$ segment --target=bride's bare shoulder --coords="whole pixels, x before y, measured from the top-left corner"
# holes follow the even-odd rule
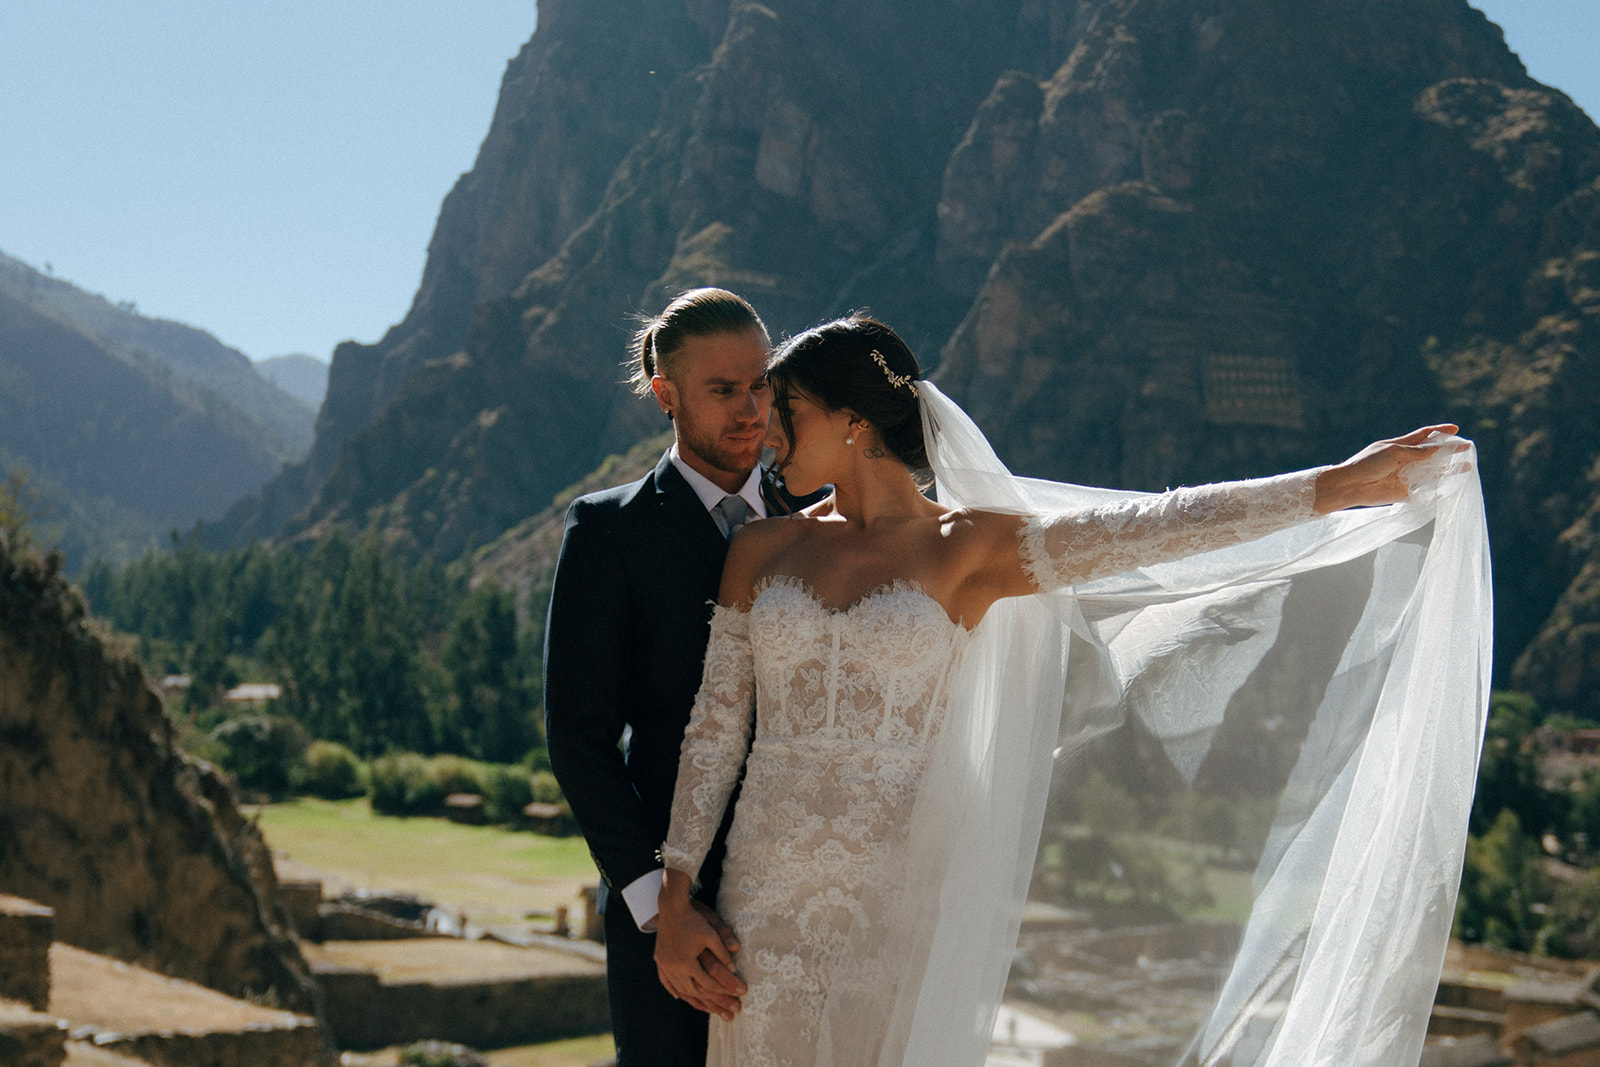
[[[986,553],[998,547],[1013,545],[1024,521],[1021,515],[961,508],[945,512],[939,519],[946,537],[973,551]]]
[[[803,512],[791,515],[757,519],[746,524],[730,542],[730,560],[736,554],[769,553],[789,544],[805,534],[808,528],[817,521]]]
[[[806,534],[807,528],[816,522],[802,513],[793,515],[755,520],[746,525],[732,538],[724,567],[719,599],[725,605],[746,606],[756,583],[774,557]]]

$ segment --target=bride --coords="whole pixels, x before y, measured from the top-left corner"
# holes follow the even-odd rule
[[[734,966],[734,954],[689,908],[693,881],[742,772],[717,910],[737,934],[737,970],[749,988],[736,1015],[712,1022],[708,1062],[717,1066],[981,1063],[1019,924],[1053,765],[1132,716],[1161,741],[1176,770],[1192,779],[1227,714],[1274,657],[1327,663],[1301,672],[1306,733],[1257,872],[1255,908],[1216,1008],[1188,1055],[1196,1063],[1414,1063],[1447,936],[1487,687],[1487,576],[1470,446],[1444,424],[1371,445],[1342,464],[1294,474],[1145,496],[1013,479],[965,415],[921,376],[914,355],[887,325],[855,315],[810,330],[786,343],[769,364],[784,480],[798,494],[833,485],[833,494],[793,519],[752,523],[731,544],[696,706],[683,745],[665,859],[656,959],[668,992],[693,1000],[704,951]],[[1292,608],[1308,581],[1336,600],[1320,621]],[[931,500],[913,472],[930,469],[937,495]]]

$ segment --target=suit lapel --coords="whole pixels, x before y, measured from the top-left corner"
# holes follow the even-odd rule
[[[681,550],[693,552],[695,558],[714,559],[719,572],[726,555],[726,541],[706,507],[671,461],[670,454],[664,453],[655,470],[654,477],[657,505],[667,528],[674,531],[673,539]]]

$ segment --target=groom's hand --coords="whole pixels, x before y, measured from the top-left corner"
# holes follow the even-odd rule
[[[739,1011],[742,1005],[739,999],[747,990],[747,986],[727,964],[709,949],[703,949],[698,958],[710,990],[705,996],[705,1004],[694,1003],[701,1010],[718,1014],[726,1020]],[[719,937],[730,956],[741,949],[740,942],[732,930],[712,908],[698,901],[692,901],[692,907]],[[725,1009],[730,1014],[722,1014]]]
[[[670,994],[698,1009],[730,1021],[742,1006],[739,999],[748,989],[733,970],[733,955],[740,947],[737,937],[712,909],[696,901],[669,904],[664,898],[658,921],[655,957],[661,982]]]

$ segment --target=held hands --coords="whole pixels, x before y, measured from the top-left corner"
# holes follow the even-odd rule
[[[712,909],[689,897],[690,877],[669,867],[665,873],[659,903],[655,956],[659,977],[668,993],[698,1009],[730,1021],[741,1008],[740,998],[748,989],[733,969],[733,954],[741,947],[735,934]]]
[[[1441,448],[1453,452],[1464,450],[1467,443],[1453,437],[1459,427],[1453,424],[1439,424],[1420,428],[1400,437],[1375,442],[1342,463],[1322,471],[1316,480],[1314,510],[1323,514],[1347,508],[1382,505],[1407,499],[1410,491],[1406,471],[1412,464],[1432,458]]]

